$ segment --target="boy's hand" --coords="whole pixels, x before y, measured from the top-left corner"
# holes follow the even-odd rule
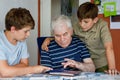
[[[35,73],[44,73],[50,70],[54,70],[52,68],[39,65],[38,66],[34,66]]]
[[[115,69],[110,69],[104,72],[111,75],[115,75],[120,74],[120,72]]]
[[[41,49],[42,47],[42,50],[48,51],[49,49],[48,50],[48,46],[50,43],[51,38],[50,40],[50,38],[46,38],[43,43]]]

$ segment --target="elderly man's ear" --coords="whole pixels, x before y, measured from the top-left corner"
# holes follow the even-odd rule
[[[70,28],[69,30],[71,35],[73,35],[73,29]]]

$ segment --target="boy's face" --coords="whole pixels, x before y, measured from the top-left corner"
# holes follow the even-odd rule
[[[95,19],[87,18],[86,19],[82,19],[79,23],[83,31],[87,31],[93,27],[94,23],[96,23],[96,17]]]
[[[68,46],[71,42],[72,36],[71,38],[72,33],[72,29],[69,28],[65,25],[60,26],[62,27],[58,27],[55,29],[54,30],[55,41],[62,47],[64,47],[64,48]]]
[[[15,30],[14,36],[15,34],[15,39],[18,41],[22,41],[26,39],[27,39],[30,34],[31,27],[30,26],[26,26],[26,27],[19,30]]]

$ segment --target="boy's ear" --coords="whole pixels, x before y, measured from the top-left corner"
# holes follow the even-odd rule
[[[98,17],[94,18],[94,22],[95,24],[98,20]]]
[[[13,32],[16,30],[14,26],[12,26],[10,31]]]

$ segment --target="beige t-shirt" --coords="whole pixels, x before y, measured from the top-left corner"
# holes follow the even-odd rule
[[[108,26],[107,22],[106,22],[101,19],[99,19],[90,30],[86,31],[83,31],[79,24],[77,23],[74,27],[73,25],[74,33],[75,35],[79,36],[79,37],[82,41],[86,43],[86,45],[90,52],[92,60],[93,60],[96,67],[97,68],[103,67],[103,66],[107,65],[107,61],[105,51],[104,43],[109,42],[113,41],[112,40],[110,32]]]

